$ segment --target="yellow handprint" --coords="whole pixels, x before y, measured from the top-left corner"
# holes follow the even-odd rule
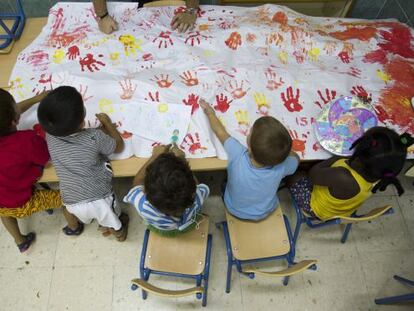
[[[266,97],[264,93],[261,93],[255,92],[253,95],[258,110],[261,115],[268,115],[268,111],[270,107],[269,102]]]
[[[120,64],[120,60],[119,59],[120,53],[118,52],[114,52],[109,54],[109,59],[111,60],[112,64],[113,65],[115,66]]]
[[[387,82],[391,81],[391,76],[386,73],[378,69],[376,71],[377,75],[380,79],[386,83],[389,83]]]
[[[53,55],[53,62],[57,64],[60,64],[65,57],[65,51],[62,49],[59,49],[55,50],[55,51]]]
[[[136,40],[135,37],[129,34],[127,34],[119,36],[119,41],[124,45],[125,55],[129,57],[129,53],[136,55],[136,50],[138,50],[142,51],[141,47],[142,41],[141,39]]]
[[[288,55],[286,51],[282,51],[278,53],[278,57],[281,62],[281,63],[286,64],[288,63]]]
[[[308,53],[310,60],[315,62],[318,61],[318,58],[320,54],[320,49],[318,48],[314,48],[310,49]]]
[[[247,110],[239,110],[235,112],[235,116],[239,126],[237,130],[237,131],[241,133],[242,135],[247,136],[249,129],[249,119]]]
[[[26,98],[27,94],[31,93],[30,92],[30,89],[22,83],[22,81],[20,77],[18,77],[14,80],[11,80],[10,83],[10,89],[11,93],[19,99],[21,100],[22,99]]]
[[[108,99],[104,98],[103,98],[98,101],[99,109],[102,113],[107,113],[105,114],[112,115],[110,114],[114,113],[114,109],[112,105],[112,101]]]

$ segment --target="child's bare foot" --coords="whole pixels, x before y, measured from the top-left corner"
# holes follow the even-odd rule
[[[119,230],[114,232],[114,234],[118,241],[121,242],[125,241],[127,237],[128,231],[129,217],[127,214],[123,213],[119,217],[122,224],[122,228]]]

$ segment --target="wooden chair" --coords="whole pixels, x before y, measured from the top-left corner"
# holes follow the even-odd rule
[[[287,285],[290,276],[310,268],[316,270],[316,260],[305,260],[294,264],[295,248],[288,220],[282,213],[280,206],[270,215],[265,219],[257,222],[238,219],[230,214],[226,210],[226,221],[222,223],[227,253],[228,261],[226,287],[226,292],[230,293],[232,268],[235,265],[239,273],[242,273],[253,279],[256,274],[271,277],[284,277],[283,285]],[[264,271],[252,268],[243,269],[241,265],[273,260],[284,259],[288,262],[288,268],[281,271],[271,272]]]
[[[174,298],[195,294],[198,299],[202,299],[202,305],[206,307],[207,301],[207,297],[212,238],[209,232],[209,216],[203,216],[196,228],[188,232],[175,237],[165,237],[146,230],[143,243],[140,262],[140,278],[133,279],[131,289],[135,290],[140,286],[142,290],[142,296],[144,300],[147,298],[147,292],[160,296]],[[196,286],[185,290],[170,290],[164,289],[151,285],[148,281],[150,274],[155,274],[196,279]]]
[[[161,0],[159,1],[155,1],[147,3],[146,3],[142,6],[147,7],[153,7],[172,6],[185,6],[185,1],[175,0]]]
[[[365,221],[370,221],[384,215],[390,214],[394,212],[394,211],[391,205],[385,205],[387,206],[372,209],[369,213],[362,215],[358,215],[355,213],[351,216],[339,216],[330,218],[324,221],[320,220],[309,215],[299,208],[295,200],[292,195],[292,203],[294,207],[296,214],[296,225],[293,239],[296,244],[302,223],[306,223],[308,227],[312,228],[317,228],[331,225],[346,224],[346,226],[343,234],[341,240],[342,244],[346,242],[350,231],[353,224]]]

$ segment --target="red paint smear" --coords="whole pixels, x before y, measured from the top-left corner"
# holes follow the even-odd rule
[[[357,39],[363,41],[367,41],[374,37],[377,33],[377,29],[373,27],[367,27],[359,28],[355,27],[351,27],[347,29],[348,30],[333,32],[329,33],[329,35],[337,39],[342,41],[352,39]]]
[[[278,11],[273,15],[272,20],[274,22],[279,23],[284,26],[285,25],[287,25],[288,18],[284,12]]]
[[[365,62],[372,63],[376,63],[385,64],[387,61],[387,54],[385,51],[381,50],[377,50],[366,54],[364,57],[363,61]]]
[[[410,102],[412,97],[414,97],[414,62],[410,62],[400,59],[396,59],[385,64],[384,69],[387,74],[391,76],[391,79],[395,81],[394,85],[384,88],[381,92],[379,102],[375,107],[377,111],[379,120],[383,122],[391,121],[390,123],[394,124],[414,135],[414,113]]]
[[[378,45],[381,49],[389,52],[395,54],[399,55],[406,58],[414,58],[414,50],[412,49],[411,42],[412,38],[411,33],[409,28],[401,25],[398,27],[392,28],[390,32],[388,31],[380,31],[381,37],[387,42],[379,43]]]

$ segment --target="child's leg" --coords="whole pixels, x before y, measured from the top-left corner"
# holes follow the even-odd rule
[[[63,207],[63,213],[66,220],[68,224],[67,227],[65,227],[64,230],[65,232],[65,228],[71,229],[69,230],[72,232],[76,232],[80,230],[80,226],[82,226],[82,225],[78,220],[78,218],[69,212],[68,211],[64,205]],[[74,234],[77,235],[79,234]]]
[[[111,229],[112,234],[116,237],[118,241],[122,242],[126,240],[128,231],[129,217],[127,214],[123,213],[119,216],[119,218],[122,224],[122,227],[118,230],[116,230],[112,228]]]
[[[3,217],[2,215],[1,220],[3,224],[6,229],[14,239],[17,245],[22,244],[26,240],[24,235],[21,234],[18,224],[17,219],[13,217]]]

